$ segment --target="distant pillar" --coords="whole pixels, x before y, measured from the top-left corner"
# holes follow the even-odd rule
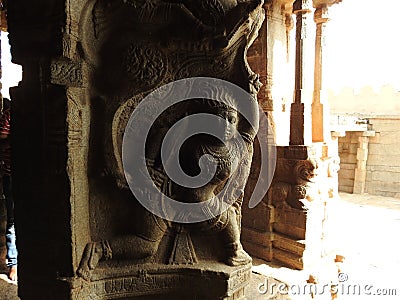
[[[308,122],[307,112],[309,109],[304,101],[305,95],[304,84],[305,80],[304,71],[305,62],[304,55],[305,41],[307,36],[306,31],[308,15],[307,14],[311,12],[311,8],[310,1],[306,0],[296,0],[293,5],[293,12],[296,16],[296,47],[295,70],[295,81],[294,102],[291,106],[290,129],[290,145],[303,145],[311,143],[311,137],[308,131],[306,122]]]
[[[375,131],[364,131],[359,138],[357,153],[357,165],[355,171],[353,191],[354,194],[362,194],[365,192],[366,174],[366,169],[368,156],[368,152],[369,138],[375,136]]]
[[[328,130],[325,125],[328,115],[326,110],[324,110],[324,105],[321,101],[321,95],[323,80],[323,59],[324,37],[325,39],[324,33],[326,24],[329,20],[328,15],[328,9],[327,5],[322,5],[319,7],[317,7],[314,13],[314,20],[316,24],[315,53],[314,78],[314,87],[312,107],[312,142],[324,142],[326,139],[326,133],[324,132]]]

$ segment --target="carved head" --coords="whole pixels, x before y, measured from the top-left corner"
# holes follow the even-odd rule
[[[296,177],[296,181],[299,183],[310,182],[311,180],[315,175],[316,164],[309,160],[304,160],[302,161],[298,161],[295,166],[294,169],[294,174]]]
[[[239,122],[239,116],[237,111],[234,107],[233,101],[228,102],[229,105],[223,102],[205,99],[196,99],[193,103],[193,108],[192,113],[208,113],[218,117],[217,131],[218,130],[223,138],[223,142],[229,141],[230,139],[234,138],[237,131],[237,127]]]

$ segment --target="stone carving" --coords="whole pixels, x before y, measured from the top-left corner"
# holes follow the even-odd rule
[[[92,123],[91,131],[95,133],[91,141],[90,154],[89,174],[93,174],[90,183],[91,190],[98,190],[104,182],[117,182],[118,189],[114,189],[109,195],[91,195],[92,199],[112,197],[118,199],[119,195],[125,195],[127,186],[124,176],[121,157],[122,137],[130,115],[143,98],[154,89],[174,80],[195,76],[213,76],[227,79],[243,87],[254,95],[260,88],[259,77],[251,71],[244,58],[248,48],[255,38],[263,18],[260,1],[212,0],[154,0],[150,1],[134,0],[119,1],[97,0],[89,2],[82,14],[81,27],[82,38],[81,42],[85,58],[91,67]],[[76,274],[89,281],[100,262],[102,266],[115,261],[132,260],[139,265],[153,260],[162,265],[197,265],[207,256],[214,261],[221,261],[230,266],[247,265],[251,260],[240,243],[241,208],[244,188],[250,170],[252,154],[252,144],[256,133],[236,110],[239,99],[231,98],[229,106],[207,99],[196,99],[163,112],[150,130],[146,150],[146,166],[154,185],[165,195],[181,202],[199,203],[212,199],[210,207],[204,208],[203,213],[209,217],[206,221],[193,224],[179,224],[164,219],[142,208],[137,208],[135,219],[129,222],[134,228],[121,234],[101,232],[95,229],[94,239],[86,245]],[[221,127],[226,138],[223,142],[213,137],[200,134],[191,138],[181,148],[182,169],[188,174],[195,177],[200,159],[207,156],[209,163],[217,162],[216,174],[207,184],[198,188],[187,188],[170,181],[160,160],[160,150],[162,139],[173,124],[185,116],[199,113],[208,113],[218,116],[237,131],[244,142],[244,146],[237,143],[235,136],[228,127]],[[198,248],[199,235],[217,239],[220,245],[216,254]],[[222,202],[232,204],[228,209],[216,216],[211,209],[220,206]],[[247,270],[234,285],[234,290],[248,280]],[[215,92],[221,97],[224,93],[218,90],[210,91],[210,99]],[[229,193],[218,194],[230,185]],[[146,197],[150,194],[144,189],[140,192]],[[103,210],[94,213],[108,215]],[[142,270],[146,272],[149,268],[144,266]],[[99,205],[93,202],[95,208]]]
[[[289,207],[301,210],[305,208],[307,201],[312,201],[316,198],[312,195],[314,192],[314,187],[310,184],[315,176],[314,171],[317,167],[317,164],[311,160],[278,160],[276,182],[271,185],[270,192],[271,203],[278,208],[287,208]]]
[[[53,60],[50,68],[51,72],[51,83],[60,85],[64,85],[74,87],[82,87],[84,82],[84,77],[82,69],[82,63],[71,61],[64,59]]]
[[[232,266],[246,264],[252,261],[249,255],[244,251],[240,242],[240,220],[244,186],[249,172],[251,157],[251,148],[256,133],[252,128],[245,130],[240,117],[235,109],[218,102],[204,99],[190,101],[193,110],[189,113],[208,113],[217,115],[231,125],[224,124],[218,129],[223,130],[224,141],[202,134],[195,136],[180,148],[182,168],[188,175],[195,176],[198,171],[200,158],[206,157],[210,160],[203,163],[207,169],[207,164],[212,164],[217,160],[217,167],[214,177],[204,186],[197,188],[189,188],[178,185],[171,182],[160,164],[160,149],[156,147],[147,154],[147,167],[154,183],[159,190],[178,201],[185,202],[204,202],[212,199],[211,208],[206,206],[203,211],[209,220],[188,227],[195,231],[214,232],[221,236],[226,251],[225,262]],[[177,231],[173,249],[169,262],[173,264],[192,264],[198,261],[189,235],[183,225],[175,224],[154,215],[147,211],[142,215],[141,228],[137,235],[130,235],[102,241],[89,243],[86,247],[77,273],[84,278],[89,280],[91,271],[95,268],[100,260],[109,260],[113,258],[122,258],[140,259],[152,256],[157,252],[160,242],[167,230],[171,229]],[[234,188],[226,190],[233,192],[222,195],[220,200],[216,195],[223,189],[229,178],[234,175],[236,176],[231,184]],[[213,208],[221,205],[221,200],[233,205],[219,215],[214,215]],[[246,149],[235,141],[234,133],[230,126],[236,127],[246,144]],[[249,153],[240,161],[241,153]],[[155,145],[159,145],[159,141],[154,141]],[[232,170],[238,173],[232,175]]]
[[[259,90],[258,78],[254,76],[243,59],[242,51],[247,51],[241,45],[249,46],[255,37],[263,17],[256,8],[260,6],[260,1],[212,0],[194,1],[190,0],[124,1],[97,0],[89,2],[82,14],[81,31],[83,37],[81,42],[85,58],[93,68],[92,81],[93,92],[101,98],[95,103],[103,103],[106,119],[101,122],[114,124],[112,129],[106,128],[98,146],[103,149],[104,162],[95,162],[99,167],[98,173],[115,176],[119,186],[124,186],[123,173],[121,169],[119,150],[122,130],[126,124],[117,118],[132,114],[134,106],[124,110],[121,116],[121,106],[125,106],[126,99],[138,98],[139,93],[142,98],[150,91],[163,84],[174,80],[196,76],[212,76],[235,81],[240,85],[249,78],[253,95]],[[95,110],[96,115],[104,112]]]
[[[306,183],[311,181],[311,180],[314,176],[314,171],[317,167],[316,163],[311,161],[312,160],[299,160],[301,161],[297,161],[294,167],[294,177],[296,178],[296,182],[299,184],[306,184]]]
[[[131,44],[126,49],[125,53],[122,53],[124,70],[130,80],[137,84],[144,82],[150,87],[159,82],[162,75],[166,70],[164,63],[165,59],[163,53],[159,49]]]
[[[113,298],[111,299],[125,298],[129,295],[147,295],[153,293],[157,295],[154,299],[166,298],[169,292],[180,290],[182,286],[190,287],[189,291],[179,299],[192,299],[194,295],[200,295],[199,299],[217,299],[221,296],[216,292],[222,278],[217,274],[211,274],[209,278],[203,276],[204,270],[193,268],[188,272],[189,276],[177,273],[177,267],[171,267],[172,272],[168,274],[165,266],[157,266],[160,268],[146,270],[136,266],[134,272],[130,275],[126,275],[116,278],[106,278],[101,282],[91,282],[86,284],[76,291],[73,299],[104,299]],[[219,273],[227,279],[227,292],[225,296],[231,295],[227,299],[242,299],[236,296],[238,290],[243,294],[243,288],[250,279],[251,273],[251,266],[247,266],[241,270],[229,274],[223,268]]]

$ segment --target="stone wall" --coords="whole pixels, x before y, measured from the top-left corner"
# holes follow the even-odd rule
[[[400,133],[398,129],[400,125],[400,115],[377,115],[373,116],[367,115],[363,115],[364,119],[368,120],[369,131],[347,131],[345,136],[339,138],[340,169],[339,174],[339,191],[351,193],[358,193],[363,192],[376,195],[395,197],[400,197]],[[356,179],[360,172],[366,173]],[[366,161],[362,162],[364,154]],[[359,188],[361,184],[364,188]]]
[[[373,129],[376,133],[375,137],[370,137],[369,142],[369,150],[367,163],[366,186],[366,192],[371,194],[394,197],[400,198],[400,121],[400,115],[395,116],[380,116],[370,117],[369,121]]]
[[[339,177],[339,191],[344,192],[353,193],[355,171],[357,163],[357,158],[358,138],[362,134],[359,132],[347,132],[344,137],[339,137],[339,142],[340,164],[340,169],[338,173]]]
[[[330,106],[332,112],[351,113],[358,112],[356,113],[373,114],[371,113],[387,114],[400,113],[400,92],[393,85],[385,85],[380,87],[364,86],[357,90],[350,87],[344,87],[341,91],[335,92],[331,90],[328,91],[328,98]]]

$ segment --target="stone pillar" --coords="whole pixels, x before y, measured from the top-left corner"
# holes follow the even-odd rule
[[[328,9],[326,5],[321,6],[317,7],[314,13],[314,20],[316,24],[315,54],[314,77],[314,87],[312,107],[312,142],[324,142],[326,135],[325,131],[330,131],[326,127],[326,119],[330,120],[329,119],[329,115],[324,111],[324,104],[321,103],[321,95],[323,79],[323,57],[324,35],[325,26],[328,21]]]
[[[332,238],[332,225],[330,219],[330,208],[338,194],[338,184],[337,173],[339,166],[337,140],[325,139],[323,143],[312,143],[311,112],[311,98],[309,82],[314,78],[312,72],[306,71],[310,56],[315,55],[313,47],[309,47],[310,37],[305,33],[313,27],[307,21],[307,15],[311,10],[309,1],[296,1],[293,6],[293,11],[296,15],[296,46],[295,89],[294,102],[291,107],[290,130],[290,146],[277,146],[277,162],[273,180],[267,195],[260,204],[251,211],[244,204],[244,225],[243,236],[246,237],[245,245],[251,254],[267,260],[274,259],[289,267],[299,269],[306,269],[322,262],[324,258],[333,255]],[[317,102],[320,102],[320,90],[322,85],[321,68],[322,59],[318,58],[318,65],[314,70],[316,76]],[[321,40],[319,36],[316,41],[318,50],[322,51],[320,45]]]
[[[324,60],[325,34],[326,25],[329,20],[328,13],[328,8],[335,3],[341,2],[341,0],[314,0],[313,3],[315,8],[314,15],[314,20],[316,24],[315,49],[314,78],[314,88],[312,104],[312,142],[324,142],[329,141],[330,137],[329,122],[329,107],[325,100],[325,95],[323,85],[323,64]]]
[[[375,131],[364,131],[358,139],[359,140],[357,152],[357,163],[355,171],[354,182],[353,193],[358,194],[363,194],[365,191],[366,175],[367,171],[366,169],[368,156],[368,152],[369,138],[375,136]]]
[[[266,14],[266,19],[260,31],[259,36],[248,52],[248,60],[251,67],[254,71],[260,74],[260,81],[264,83],[258,96],[258,101],[264,112],[268,116],[269,128],[260,123],[260,131],[266,132],[271,143],[278,137],[281,144],[287,144],[289,140],[288,128],[289,120],[289,112],[285,104],[292,99],[292,94],[287,92],[292,81],[287,80],[290,67],[290,31],[293,27],[292,16],[292,5],[295,0],[280,0],[278,1],[268,1],[264,6]],[[272,231],[273,217],[273,207],[269,205],[266,197],[257,209],[251,209],[247,204],[259,177],[261,157],[258,144],[256,142],[253,157],[252,169],[246,187],[244,204],[242,208],[243,213],[242,226],[242,241],[246,251],[257,257],[260,257],[269,261],[273,259],[272,245],[273,237]]]
[[[295,81],[294,102],[291,106],[290,129],[290,145],[307,145],[311,144],[311,126],[309,101],[306,100],[307,96],[306,83],[308,79],[305,75],[305,70],[307,61],[306,56],[308,48],[306,47],[307,41],[307,28],[309,16],[308,16],[311,11],[311,1],[307,0],[296,0],[293,5],[293,12],[296,16],[296,48],[295,71]]]
[[[256,37],[264,17],[262,1],[216,1],[210,6],[198,1],[46,0],[31,5],[22,0],[9,1],[9,29],[13,60],[23,66],[23,81],[10,92],[13,100],[13,166],[16,209],[17,245],[20,251],[19,264],[19,296],[23,299],[132,299],[136,297],[150,299],[242,299],[251,274],[251,259],[243,249],[240,240],[241,207],[244,185],[250,170],[253,140],[257,129],[237,114],[231,121],[246,138],[246,158],[240,160],[240,179],[231,181],[235,184],[234,196],[236,204],[217,216],[210,211],[208,222],[191,224],[166,220],[144,209],[129,188],[122,161],[122,142],[129,118],[142,100],[153,91],[169,83],[193,77],[214,77],[232,82],[256,97],[260,85],[257,76],[249,67],[245,59],[248,49]],[[200,203],[205,193],[182,188],[170,181],[161,163],[160,140],[179,117],[191,112],[187,106],[176,105],[149,124],[145,114],[141,124],[146,124],[152,130],[147,140],[145,158],[139,153],[131,159],[145,159],[147,172],[152,174],[150,180],[161,192],[170,196],[180,195],[178,200]],[[222,94],[245,108],[251,107],[255,125],[258,113],[254,98],[237,99],[212,81],[198,89],[210,92],[200,99]],[[231,152],[208,144],[212,140],[203,138],[202,143],[192,143],[190,154],[210,151],[226,163]],[[199,105],[191,108],[234,115],[236,106],[228,107],[197,99]],[[220,192],[227,179],[217,178],[208,185],[217,184]],[[163,206],[164,197],[159,194],[155,206]],[[137,183],[142,194],[149,196],[149,190]],[[190,82],[181,91],[195,89]],[[230,172],[224,170],[219,173],[226,178]]]

